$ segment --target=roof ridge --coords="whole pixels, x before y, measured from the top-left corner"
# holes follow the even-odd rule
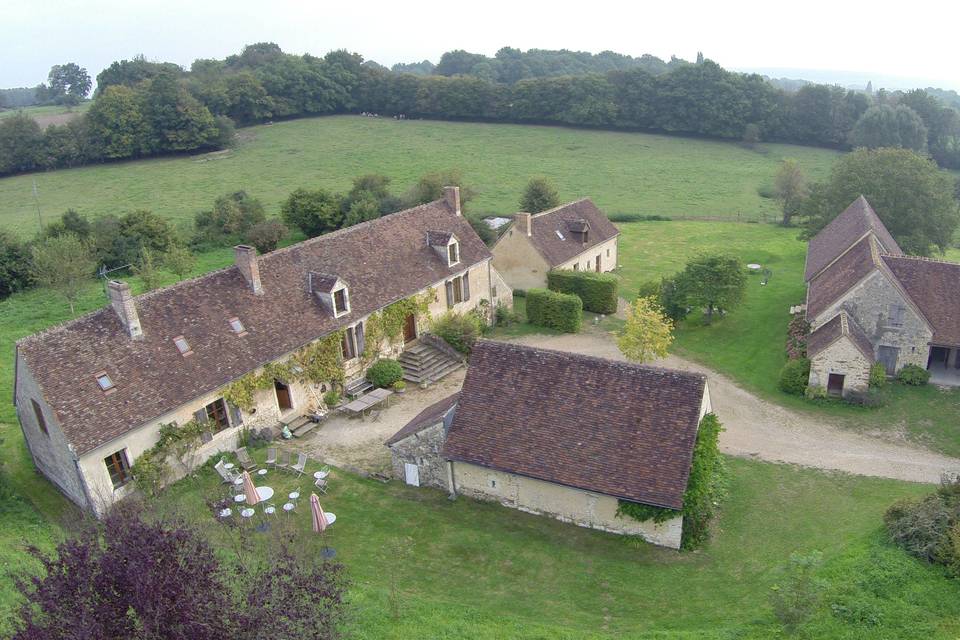
[[[590,200],[590,196],[586,196],[557,206],[547,210],[533,214],[531,214],[531,218],[534,218],[556,212],[559,210],[578,203]],[[524,213],[523,211],[518,213]]]
[[[500,347],[561,356],[569,359],[588,360],[597,361],[622,368],[665,375],[676,375],[705,381],[708,377],[704,374],[665,367],[661,367],[592,355],[535,346],[511,342],[481,338],[475,343],[474,350],[478,347],[484,348],[491,346]]]
[[[948,260],[923,256],[919,256],[904,254],[898,254],[884,253],[882,257],[889,258],[911,260],[922,262],[927,262],[945,264],[956,266],[960,266],[960,263]]]

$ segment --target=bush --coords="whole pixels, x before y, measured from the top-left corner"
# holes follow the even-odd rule
[[[660,215],[650,215],[635,213],[627,213],[622,212],[618,213],[613,213],[608,215],[608,219],[612,222],[630,222],[653,221],[669,221],[673,219],[668,216]]]
[[[607,314],[612,314],[616,312],[618,299],[618,279],[615,275],[584,271],[558,270],[548,272],[547,276],[548,288],[553,291],[577,295],[582,301],[584,310],[596,313]]]
[[[366,374],[366,379],[378,388],[386,388],[390,387],[396,382],[402,379],[403,375],[403,370],[401,365],[396,360],[384,358],[374,363],[368,370]]]
[[[886,370],[883,364],[876,362],[871,367],[869,377],[869,387],[872,389],[881,389],[887,384],[887,377]]]
[[[574,333],[578,332],[581,327],[583,303],[577,295],[560,293],[544,289],[529,289],[527,293],[527,305],[526,309],[528,320],[531,324],[552,328],[563,332]]]
[[[803,316],[798,314],[790,322],[788,326],[788,337],[786,345],[786,351],[788,359],[806,358],[807,354],[806,350],[807,346],[807,338],[810,332],[810,325]]]
[[[791,633],[812,617],[819,605],[824,584],[814,576],[815,571],[822,561],[822,553],[817,550],[808,555],[792,554],[790,560],[790,564],[783,580],[771,589],[770,598],[774,614],[778,621]]]
[[[331,390],[324,394],[323,401],[326,406],[331,408],[335,406],[339,403],[341,397],[339,393],[335,390]]]
[[[930,372],[917,365],[908,364],[901,369],[897,376],[897,380],[903,384],[915,386],[921,386],[928,383],[930,376]]]
[[[498,303],[495,309],[494,316],[496,326],[504,327],[509,326],[518,321],[517,314],[511,309],[507,307],[502,303]]]
[[[248,244],[253,245],[259,253],[264,254],[275,250],[280,242],[288,235],[288,228],[283,224],[277,220],[271,219],[256,224],[247,231],[245,238]]]
[[[798,358],[787,362],[781,370],[778,386],[783,392],[793,395],[804,395],[808,383],[810,368],[810,361],[806,358]]]
[[[474,344],[482,333],[485,326],[482,318],[477,314],[473,312],[461,314],[449,311],[442,316],[434,320],[431,325],[431,331],[460,353],[469,354]]]
[[[251,197],[243,190],[217,197],[211,210],[199,212],[195,217],[194,223],[198,242],[206,242],[216,244],[230,244],[236,238],[241,236],[265,220],[264,208],[260,201]]]
[[[518,298],[522,298],[526,297],[526,291],[523,289],[516,288],[512,290],[513,297]]]
[[[956,577],[960,577],[960,505],[960,475],[952,478],[944,478],[937,491],[919,500],[904,500],[894,503],[884,515],[884,523],[891,540],[911,555],[929,562],[944,565]]]

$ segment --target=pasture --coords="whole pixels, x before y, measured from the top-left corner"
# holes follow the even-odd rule
[[[269,215],[278,213],[281,202],[297,187],[322,187],[339,191],[348,190],[352,177],[376,172],[391,177],[394,191],[401,194],[425,173],[457,168],[477,194],[470,210],[503,214],[515,211],[522,190],[530,176],[545,175],[555,182],[564,201],[588,196],[609,213],[625,212],[653,215],[737,218],[777,218],[777,203],[758,194],[769,186],[782,158],[795,157],[813,180],[825,177],[837,153],[828,150],[764,143],[752,151],[734,143],[672,136],[540,126],[380,119],[352,115],[294,120],[240,129],[235,149],[194,156],[174,156],[0,178],[0,226],[27,238],[37,231],[38,215],[32,187],[36,181],[41,216],[48,222],[70,207],[91,217],[147,208],[178,223],[190,222],[197,211],[211,206],[215,197],[241,188],[263,201]]]

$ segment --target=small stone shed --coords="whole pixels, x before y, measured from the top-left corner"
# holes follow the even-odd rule
[[[385,443],[391,452],[393,471],[395,476],[414,486],[429,486],[441,489],[447,489],[449,485],[448,466],[441,453],[447,430],[453,417],[460,394],[455,393],[425,408]]]

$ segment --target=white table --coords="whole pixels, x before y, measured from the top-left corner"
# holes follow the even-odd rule
[[[313,475],[314,479],[320,480],[325,479],[329,474],[329,472],[325,471],[316,471]]]
[[[238,486],[242,484],[243,482],[243,478],[241,477],[237,477],[233,482],[233,484]]]
[[[753,271],[757,271],[761,269],[761,265],[756,263],[751,263],[746,265],[748,269],[752,270]]]
[[[233,511],[229,508],[224,508],[219,512],[219,516],[222,518],[226,518],[231,516]]]
[[[274,491],[271,487],[265,486],[255,487],[260,501],[268,500],[273,497]]]
[[[239,494],[235,496],[234,497],[234,501],[237,503],[241,503],[245,501],[245,494]]]
[[[244,518],[251,518],[254,514],[255,513],[253,509],[249,508],[244,508],[240,513],[240,515]]]
[[[295,507],[296,506],[292,503],[288,502],[283,505],[283,510],[288,513],[292,511]]]
[[[267,473],[267,469],[261,469],[257,471],[257,474],[260,476],[265,476]]]
[[[223,465],[224,469],[228,470],[232,470],[235,466],[234,463],[228,462]]]
[[[299,492],[291,492],[288,496],[288,498],[292,501],[298,500],[300,496]]]
[[[331,525],[336,521],[337,517],[334,513],[328,512],[324,512],[325,517],[327,522],[327,526]]]

